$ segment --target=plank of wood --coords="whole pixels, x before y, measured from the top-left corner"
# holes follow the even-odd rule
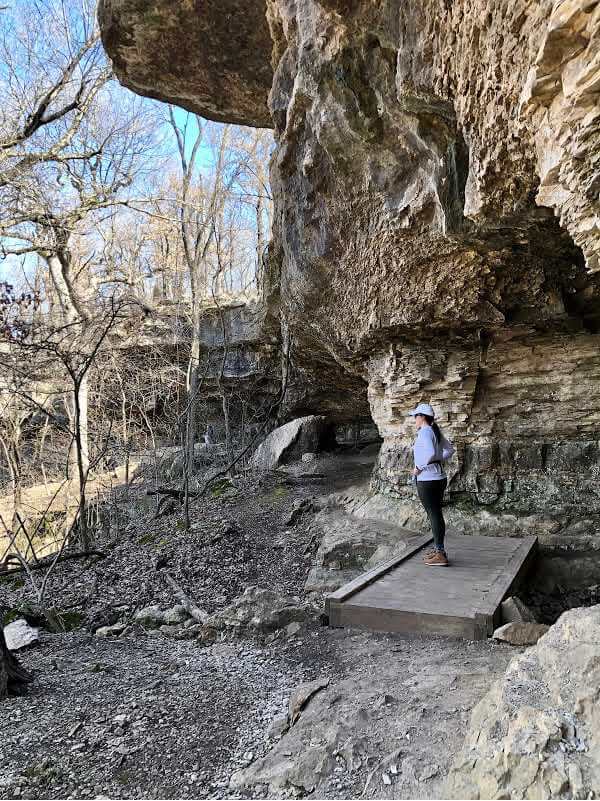
[[[538,540],[536,536],[529,536],[520,541],[521,543],[515,550],[495,579],[481,605],[475,610],[475,614],[485,616],[488,621],[487,626],[488,634],[492,634],[499,615],[498,611],[501,603],[509,594],[517,588],[530,568],[538,547]]]
[[[417,536],[404,552],[381,563],[340,588],[332,594],[328,595],[325,601],[326,614],[331,602],[341,602],[347,599],[368,585],[380,578],[395,567],[409,559],[426,545],[432,542],[432,538],[428,535]]]
[[[475,619],[464,616],[426,614],[414,612],[410,610],[397,610],[381,608],[369,608],[334,602],[330,606],[332,623],[336,627],[354,627],[386,632],[405,634],[425,633],[476,639]]]
[[[537,542],[535,537],[520,539],[463,536],[453,539],[451,568],[429,569],[416,555],[430,540],[429,536],[417,540],[402,554],[385,562],[341,588],[326,600],[331,626],[353,626],[400,633],[435,633],[481,639],[491,634],[501,601],[522,579],[534,555]]]

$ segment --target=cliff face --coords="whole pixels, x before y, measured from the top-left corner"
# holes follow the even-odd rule
[[[373,481],[378,489],[410,497],[405,471],[412,432],[406,413],[417,400],[430,399],[459,448],[451,488],[481,525],[514,532],[522,527],[588,542],[600,525],[600,444],[600,297],[600,2],[593,0],[268,0],[228,9],[236,40],[261,44],[244,63],[241,50],[223,36],[222,4],[128,0],[105,0],[100,16],[106,45],[122,78],[140,91],[175,98],[195,96],[188,104],[211,118],[262,124],[262,93],[273,75],[268,104],[278,146],[271,169],[276,208],[272,258],[278,266],[278,289],[283,332],[294,340],[297,366],[309,389],[299,408],[360,415],[367,382],[369,407],[385,441]],[[185,46],[191,61],[187,76],[164,69],[162,61]],[[168,31],[160,58],[151,44]],[[161,9],[168,9],[172,21],[167,27]],[[346,390],[332,401],[336,384]]]

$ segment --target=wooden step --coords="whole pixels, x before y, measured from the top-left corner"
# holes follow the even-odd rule
[[[340,588],[326,598],[326,613],[332,627],[358,627],[378,631],[406,633],[439,634],[476,640],[488,637],[500,622],[500,605],[503,599],[516,591],[530,567],[537,548],[537,537],[515,538],[471,536],[452,536],[446,542],[450,563],[449,567],[428,567],[423,562],[423,553],[432,542],[430,536],[421,536],[404,553],[379,565]]]

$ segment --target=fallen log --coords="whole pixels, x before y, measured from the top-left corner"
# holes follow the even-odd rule
[[[185,491],[180,489],[168,488],[155,488],[157,489],[147,491],[146,496],[165,496],[173,498],[180,501],[183,501],[185,497]],[[188,498],[198,497],[198,493],[194,492],[188,492]]]
[[[2,564],[6,565],[12,563],[18,562],[19,566],[8,569],[4,568],[0,568],[0,577],[12,575],[26,570],[31,571],[45,569],[53,564],[55,557],[51,555],[41,560],[34,564],[24,564],[22,558],[14,554],[8,554],[5,558]],[[66,560],[83,558],[95,556],[101,559],[106,557],[106,553],[96,550],[89,550],[78,552],[68,552],[60,556],[56,561],[66,561]]]

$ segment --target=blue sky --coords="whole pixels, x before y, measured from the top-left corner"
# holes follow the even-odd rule
[[[0,12],[0,45],[4,42],[10,45],[0,49],[0,103],[9,73],[7,64],[16,58],[19,45],[19,36],[15,37],[15,25],[19,26],[21,14],[25,20],[29,11],[35,10],[35,18],[40,24],[32,30],[25,25],[25,39],[33,35],[37,64],[42,63],[44,71],[48,59],[47,52],[51,52],[44,31],[46,21],[52,14],[45,9],[60,8],[61,0],[9,0],[6,9]],[[156,132],[162,141],[155,165],[152,161],[139,181],[138,196],[145,196],[147,190],[153,191],[160,187],[163,172],[179,171],[179,162],[175,138],[168,121],[167,105],[151,100],[141,100],[142,108],[156,111],[155,118],[159,127]],[[34,254],[23,257],[10,256],[0,261],[0,279],[20,285],[23,271],[30,272],[38,260]],[[114,81],[110,90],[112,104],[120,108],[119,97],[124,107],[133,95]],[[198,162],[200,170],[208,170],[212,166],[213,152],[209,141],[200,146]],[[84,24],[81,16],[84,0],[75,0],[74,6],[67,0],[66,7],[73,13],[77,30],[81,30]],[[190,118],[186,149],[189,156],[197,131],[195,120]],[[173,114],[179,126],[183,128],[189,113],[176,107]],[[29,61],[25,54],[22,62],[18,62],[19,74],[24,69],[27,74],[19,75],[26,87]],[[3,105],[6,109],[10,105],[4,101]],[[212,130],[219,124],[211,123]]]

